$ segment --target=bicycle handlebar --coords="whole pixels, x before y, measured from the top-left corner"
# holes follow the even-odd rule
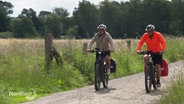
[[[142,51],[137,53],[141,55],[149,54],[153,54],[157,55],[162,54],[160,52],[156,52],[146,51]]]
[[[105,50],[101,50],[97,48],[95,48],[91,50],[87,50],[87,52],[92,52],[90,53],[99,52],[105,52]],[[111,51],[109,52],[113,52],[115,51]]]

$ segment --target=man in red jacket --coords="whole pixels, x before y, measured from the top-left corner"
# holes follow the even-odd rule
[[[157,78],[157,86],[159,87],[161,86],[160,81],[161,71],[162,55],[164,52],[166,48],[166,42],[161,33],[160,33],[156,31],[155,30],[155,26],[151,24],[149,24],[146,28],[146,30],[145,28],[146,33],[144,33],[139,42],[137,48],[137,53],[140,53],[141,52],[141,48],[144,42],[145,44],[146,42],[147,50],[148,51],[150,51],[154,53],[159,53],[161,54],[157,54],[153,55],[153,61],[156,66]],[[148,61],[148,55],[146,55],[145,54],[144,59],[145,65]]]

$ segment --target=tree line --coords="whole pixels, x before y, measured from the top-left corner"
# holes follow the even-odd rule
[[[33,8],[26,9],[24,8],[19,16],[15,17],[9,17],[13,12],[13,4],[10,2],[0,1],[0,36],[3,37],[28,38],[43,37],[45,33],[50,32],[54,35],[55,38],[64,38],[68,37],[83,38],[88,38],[93,36],[96,31],[97,26],[102,23],[106,25],[110,34],[111,34],[113,38],[131,38],[140,37],[144,33],[145,27],[149,24],[155,24],[156,30],[162,33],[171,35],[184,36],[184,0],[170,0],[172,1],[164,0],[131,0],[124,2],[120,2],[107,0],[101,1],[97,6],[89,1],[83,0],[79,2],[78,7],[74,9],[72,16],[70,16],[68,11],[62,7],[58,8],[54,8],[52,12],[48,11],[40,11],[38,16],[36,12]]]

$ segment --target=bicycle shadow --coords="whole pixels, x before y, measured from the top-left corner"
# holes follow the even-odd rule
[[[111,90],[116,90],[116,88],[101,88],[97,91],[94,92],[98,94],[103,94],[110,93]]]

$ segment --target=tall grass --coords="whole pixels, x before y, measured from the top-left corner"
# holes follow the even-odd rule
[[[35,41],[34,40],[27,43],[27,40],[12,40],[14,44],[13,43],[12,45],[10,40],[10,44],[6,45],[6,47],[1,47],[5,49],[1,51],[0,60],[1,64],[0,69],[0,77],[1,89],[2,97],[0,97],[0,103],[5,103],[3,102],[12,103],[16,103],[24,101],[28,101],[27,100],[24,96],[10,96],[9,92],[29,92],[32,90],[36,91],[37,96],[42,96],[46,94],[61,91],[63,91],[86,85],[85,79],[82,76],[79,70],[77,70],[74,66],[69,64],[66,62],[63,63],[63,66],[59,66],[54,63],[54,62],[49,71],[45,71],[44,66],[44,52],[43,45],[41,40]],[[2,45],[7,44],[8,41],[4,40],[5,43],[0,44]]]
[[[89,84],[93,84],[94,68],[95,54],[83,52],[82,47],[83,43],[90,41],[88,40],[54,40],[54,45],[61,55],[63,62],[63,66],[58,66],[54,59],[51,67],[47,72],[44,67],[45,66],[44,49],[44,40],[39,39],[35,40],[25,40],[9,39],[5,40],[1,39],[0,46],[0,64],[1,62],[0,71],[0,92],[1,94],[0,99],[0,103],[5,104],[14,104],[26,101],[28,101],[24,95],[20,96],[11,96],[9,92],[26,92],[35,91],[37,96],[38,97],[46,95],[55,92],[68,90],[84,86]],[[138,40],[132,40],[130,50],[127,46],[126,40],[115,40],[116,49],[114,53],[111,53],[111,57],[115,59],[117,64],[117,72],[111,76],[111,79],[133,74],[138,73],[143,71],[143,63],[142,56],[139,56],[135,53]],[[182,48],[183,46],[181,41],[175,41],[178,39],[167,38],[168,42],[168,50],[166,51],[165,58],[170,62],[172,62],[181,59],[183,56]],[[178,54],[178,57],[171,58],[176,54],[172,54],[173,52]],[[180,48],[176,48],[173,44],[177,44]]]
[[[174,62],[178,60],[179,59],[184,59],[184,47],[183,49],[184,46],[183,41],[184,43],[184,38],[178,37],[180,38],[176,37],[166,37],[167,43],[167,47],[165,55],[164,53],[164,58],[165,58],[170,62]]]
[[[184,73],[182,72],[181,71],[180,75],[175,78],[171,81],[172,83],[170,84],[165,92],[166,94],[161,98],[162,99],[155,104],[183,104],[184,102],[184,98],[183,100],[184,94],[184,79],[183,75]]]
[[[160,101],[156,102],[156,104],[184,104],[184,98],[183,100],[184,94],[184,76],[183,78],[184,73],[182,70],[179,75],[172,79],[170,85],[167,87],[166,91],[163,92],[166,93],[161,99]],[[184,43],[184,38],[170,37],[165,38],[167,39],[167,50],[165,56],[169,62],[173,62],[179,60],[177,59],[182,59],[183,61],[184,57],[184,48],[183,48],[184,46],[183,41]]]

